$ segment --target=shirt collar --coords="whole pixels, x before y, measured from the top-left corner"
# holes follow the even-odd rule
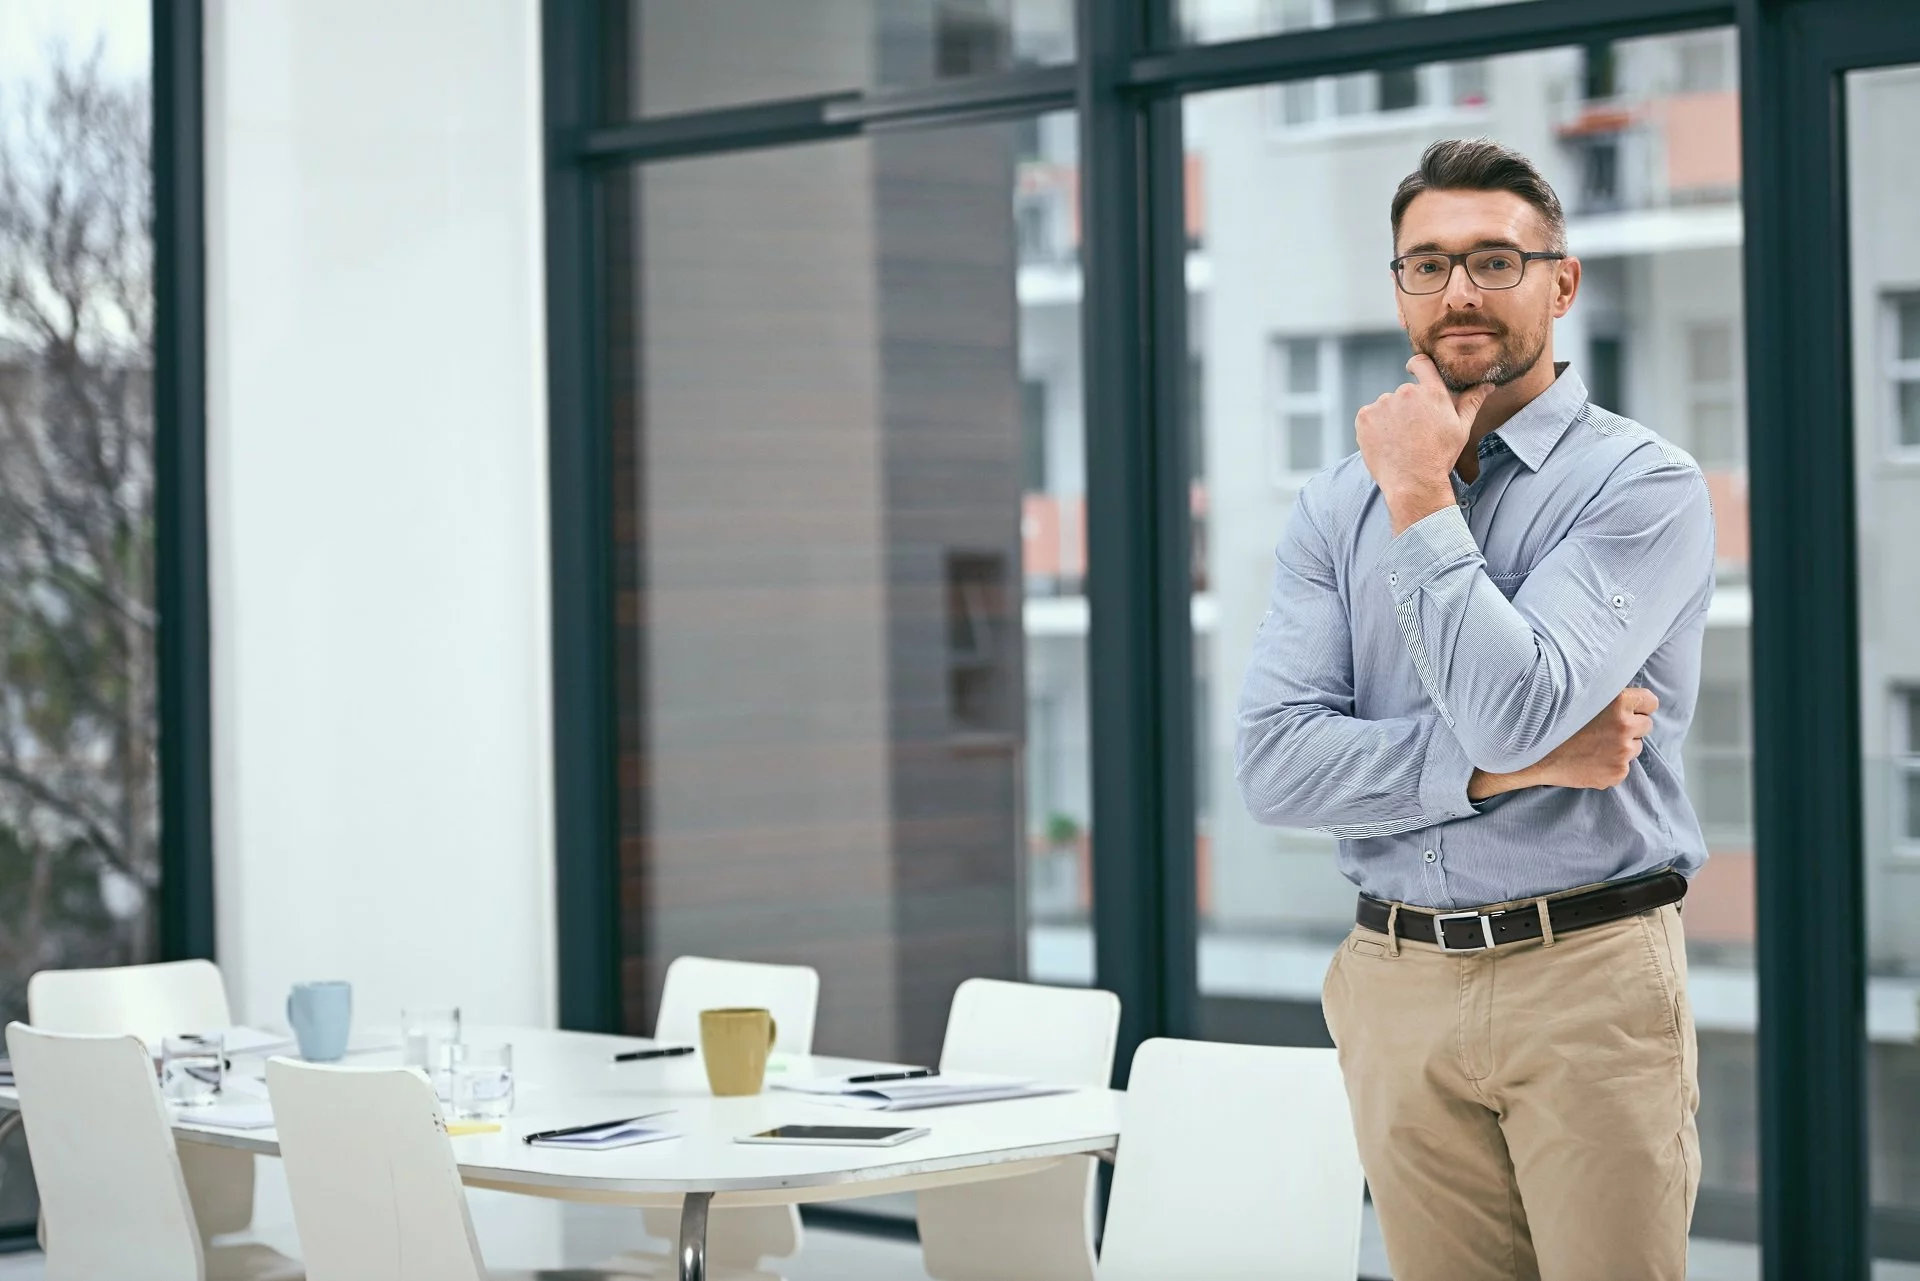
[[[1556,362],[1556,380],[1483,441],[1483,445],[1496,438],[1529,469],[1537,472],[1589,399],[1588,387],[1567,362]]]

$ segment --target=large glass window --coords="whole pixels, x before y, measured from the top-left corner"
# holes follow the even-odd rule
[[[1489,59],[1470,67],[1471,97],[1417,91],[1423,111],[1388,109],[1382,88],[1367,90],[1341,130],[1292,128],[1287,101],[1307,89],[1338,105],[1341,91],[1305,82],[1205,94],[1186,102],[1186,144],[1207,219],[1189,276],[1204,356],[1206,565],[1195,585],[1195,696],[1206,703],[1199,827],[1201,1024],[1207,1034],[1268,1041],[1322,1040],[1318,1001],[1326,960],[1353,920],[1355,889],[1336,871],[1331,837],[1259,826],[1245,813],[1233,774],[1234,708],[1253,633],[1269,598],[1275,544],[1302,482],[1352,450],[1357,409],[1404,380],[1409,344],[1398,328],[1388,272],[1390,196],[1432,139],[1486,133],[1531,155],[1564,199],[1571,250],[1584,261],[1583,293],[1555,334],[1555,353],[1586,374],[1594,392],[1697,455],[1710,480],[1719,524],[1719,584],[1710,619],[1701,704],[1689,740],[1685,774],[1713,851],[1686,904],[1695,1001],[1710,1102],[1701,1119],[1706,1178],[1699,1232],[1734,1232],[1756,1184],[1753,1059],[1755,1007],[1745,494],[1737,102],[1731,32],[1718,31]],[[1409,71],[1412,86],[1460,85],[1459,65]],[[1722,49],[1717,78],[1705,76],[1702,49]]]
[[[1910,362],[1920,362],[1920,244],[1913,235],[1913,168],[1900,160],[1912,154],[1912,121],[1920,110],[1920,65],[1848,75],[1845,108],[1849,193],[1854,417],[1861,647],[1859,661],[1865,778],[1864,850],[1867,922],[1867,1000],[1871,1189],[1876,1208],[1876,1251],[1898,1257],[1920,1259],[1920,1045],[1916,1045],[1916,1009],[1920,1007],[1920,566],[1912,551],[1920,542],[1920,474],[1906,448]]]
[[[1019,67],[1070,62],[1074,56],[1073,0],[627,0],[609,6],[604,42],[610,51],[630,50],[622,88],[611,94],[605,108],[612,117],[665,115],[873,87],[912,88],[946,80],[1011,71]]]
[[[159,871],[152,434],[153,338],[148,6],[140,0],[12,0],[0,9],[0,1022],[25,1016],[25,982],[40,969],[154,960]],[[32,1224],[36,1205],[17,1135],[0,1148],[0,1231]]]
[[[1078,282],[1071,246],[1023,236],[1023,213],[1072,228],[1074,120],[1064,116],[659,163],[609,177],[601,188],[607,243],[623,247],[610,288],[618,559],[625,1020],[632,1031],[648,1029],[665,964],[685,952],[814,964],[823,978],[817,1042],[835,1052],[911,1062],[936,1061],[954,986],[975,975],[1015,978],[1070,969],[1085,946],[1090,859]]]

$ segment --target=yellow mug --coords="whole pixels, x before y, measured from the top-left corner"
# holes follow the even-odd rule
[[[705,1069],[712,1093],[717,1096],[741,1096],[758,1094],[762,1089],[768,1056],[777,1035],[777,1025],[770,1012],[763,1008],[720,1008],[700,1012],[701,1045]]]

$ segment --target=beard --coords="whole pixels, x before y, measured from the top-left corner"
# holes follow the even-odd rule
[[[1544,353],[1548,329],[1544,326],[1537,334],[1516,336],[1506,325],[1487,317],[1450,313],[1439,320],[1413,343],[1415,350],[1430,357],[1448,389],[1457,394],[1485,382],[1499,388],[1517,380],[1532,370]],[[1460,329],[1491,329],[1494,350],[1491,356],[1445,357],[1439,351],[1439,340],[1450,331]]]

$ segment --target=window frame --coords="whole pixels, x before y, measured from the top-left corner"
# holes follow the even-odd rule
[[[1920,682],[1896,681],[1891,686],[1889,702],[1889,746],[1888,757],[1889,793],[1889,851],[1901,863],[1920,861],[1920,809],[1908,810],[1910,778],[1920,778],[1920,741],[1911,737],[1912,730],[1920,724]]]
[[[1920,358],[1901,358],[1900,351],[1902,332],[1901,306],[1909,302],[1920,316],[1920,284],[1910,288],[1889,289],[1881,295],[1880,318],[1882,333],[1882,370],[1878,379],[1885,388],[1884,408],[1887,415],[1887,429],[1884,439],[1887,460],[1895,463],[1920,465],[1920,439],[1909,445],[1902,441],[1901,390],[1904,385],[1920,386]]]

